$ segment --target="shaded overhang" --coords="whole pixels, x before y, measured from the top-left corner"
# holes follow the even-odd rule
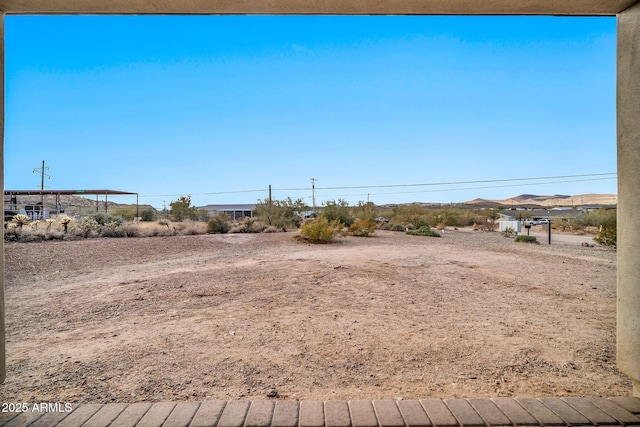
[[[599,16],[616,15],[639,1],[637,0],[0,0],[0,12],[12,14],[203,14],[271,14],[286,15],[291,14],[364,15],[558,15]]]

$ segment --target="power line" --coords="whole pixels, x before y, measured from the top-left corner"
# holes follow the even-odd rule
[[[615,177],[610,177],[606,178],[597,178],[574,180],[555,181],[534,183],[512,184],[505,185],[483,186],[474,187],[452,188],[424,190],[410,191],[405,191],[366,193],[355,193],[336,195],[326,195],[324,196],[339,197],[372,195],[383,195],[408,194],[426,193],[447,192],[482,189],[501,188],[543,185],[565,183],[596,181],[615,179]]]
[[[590,174],[564,175],[540,177],[514,178],[483,180],[476,180],[424,183],[351,186],[321,187],[315,187],[315,177],[312,183],[314,190],[335,190],[358,189],[389,188],[428,187],[447,185],[479,184],[488,183],[512,182],[523,181],[540,181],[552,179],[599,177],[579,180],[569,180],[520,184],[476,187],[444,189],[403,192],[402,191],[390,193],[371,193],[374,194],[400,194],[430,192],[452,191],[476,189],[497,188],[560,183],[592,181],[611,179],[615,179],[616,173],[596,173]],[[189,194],[199,196],[206,195],[215,195],[249,193],[260,193],[268,191],[266,187],[261,189],[225,191],[196,193]],[[308,191],[309,187],[293,187],[291,188],[273,188],[273,191]],[[187,193],[180,194],[144,195],[142,197],[152,198],[155,197],[177,197]]]
[[[401,184],[379,185],[357,186],[329,187],[316,187],[316,189],[321,190],[352,189],[388,188],[401,187],[435,186],[444,185],[458,185],[465,184],[486,183],[503,182],[526,181],[537,180],[556,179],[580,177],[607,176],[608,175],[617,175],[617,173],[601,173],[597,174],[591,174],[569,175],[559,176],[541,177],[519,178],[484,180],[464,181],[442,182],[415,184]]]

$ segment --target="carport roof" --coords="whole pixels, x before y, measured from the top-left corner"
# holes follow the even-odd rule
[[[385,0],[381,1],[359,0],[185,0],[178,1],[152,0],[0,0],[0,12],[12,14],[257,14],[365,14],[369,15],[386,14],[474,15],[614,15],[623,11],[638,2],[638,0]]]

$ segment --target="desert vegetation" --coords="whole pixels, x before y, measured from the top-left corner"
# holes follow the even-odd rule
[[[520,235],[515,238],[516,243],[517,242],[538,244],[537,238],[535,236],[525,235]]]
[[[231,221],[226,215],[211,217],[207,211],[200,210],[192,205],[190,196],[183,196],[170,203],[170,209],[160,218],[155,210],[147,208],[136,218],[130,206],[124,206],[120,209],[111,209],[110,213],[98,212],[79,218],[73,218],[63,215],[55,216],[44,221],[32,221],[30,217],[21,214],[15,215],[12,221],[5,223],[5,240],[29,242],[105,237],[143,237],[206,234],[247,233],[268,233],[299,230],[300,239],[315,243],[329,243],[339,236],[351,235],[361,237],[376,236],[376,230],[388,230],[423,236],[439,236],[438,232],[447,227],[471,227],[475,230],[493,231],[496,227],[500,209],[471,209],[456,207],[435,207],[423,206],[417,203],[386,208],[381,208],[370,202],[361,202],[353,206],[343,199],[325,201],[315,212],[300,199],[268,200],[258,200],[252,216]],[[605,246],[616,246],[616,211],[601,209],[586,213],[573,220],[556,220],[552,222],[553,229],[566,232],[591,233],[598,244]]]

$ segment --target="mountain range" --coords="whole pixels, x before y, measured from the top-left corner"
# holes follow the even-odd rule
[[[537,205],[535,206],[553,207],[560,206],[564,207],[571,206],[600,205],[617,205],[617,194],[596,194],[566,195],[544,195],[522,194],[521,195],[501,200],[490,200],[478,198],[464,203],[471,205],[487,205],[522,206]]]

